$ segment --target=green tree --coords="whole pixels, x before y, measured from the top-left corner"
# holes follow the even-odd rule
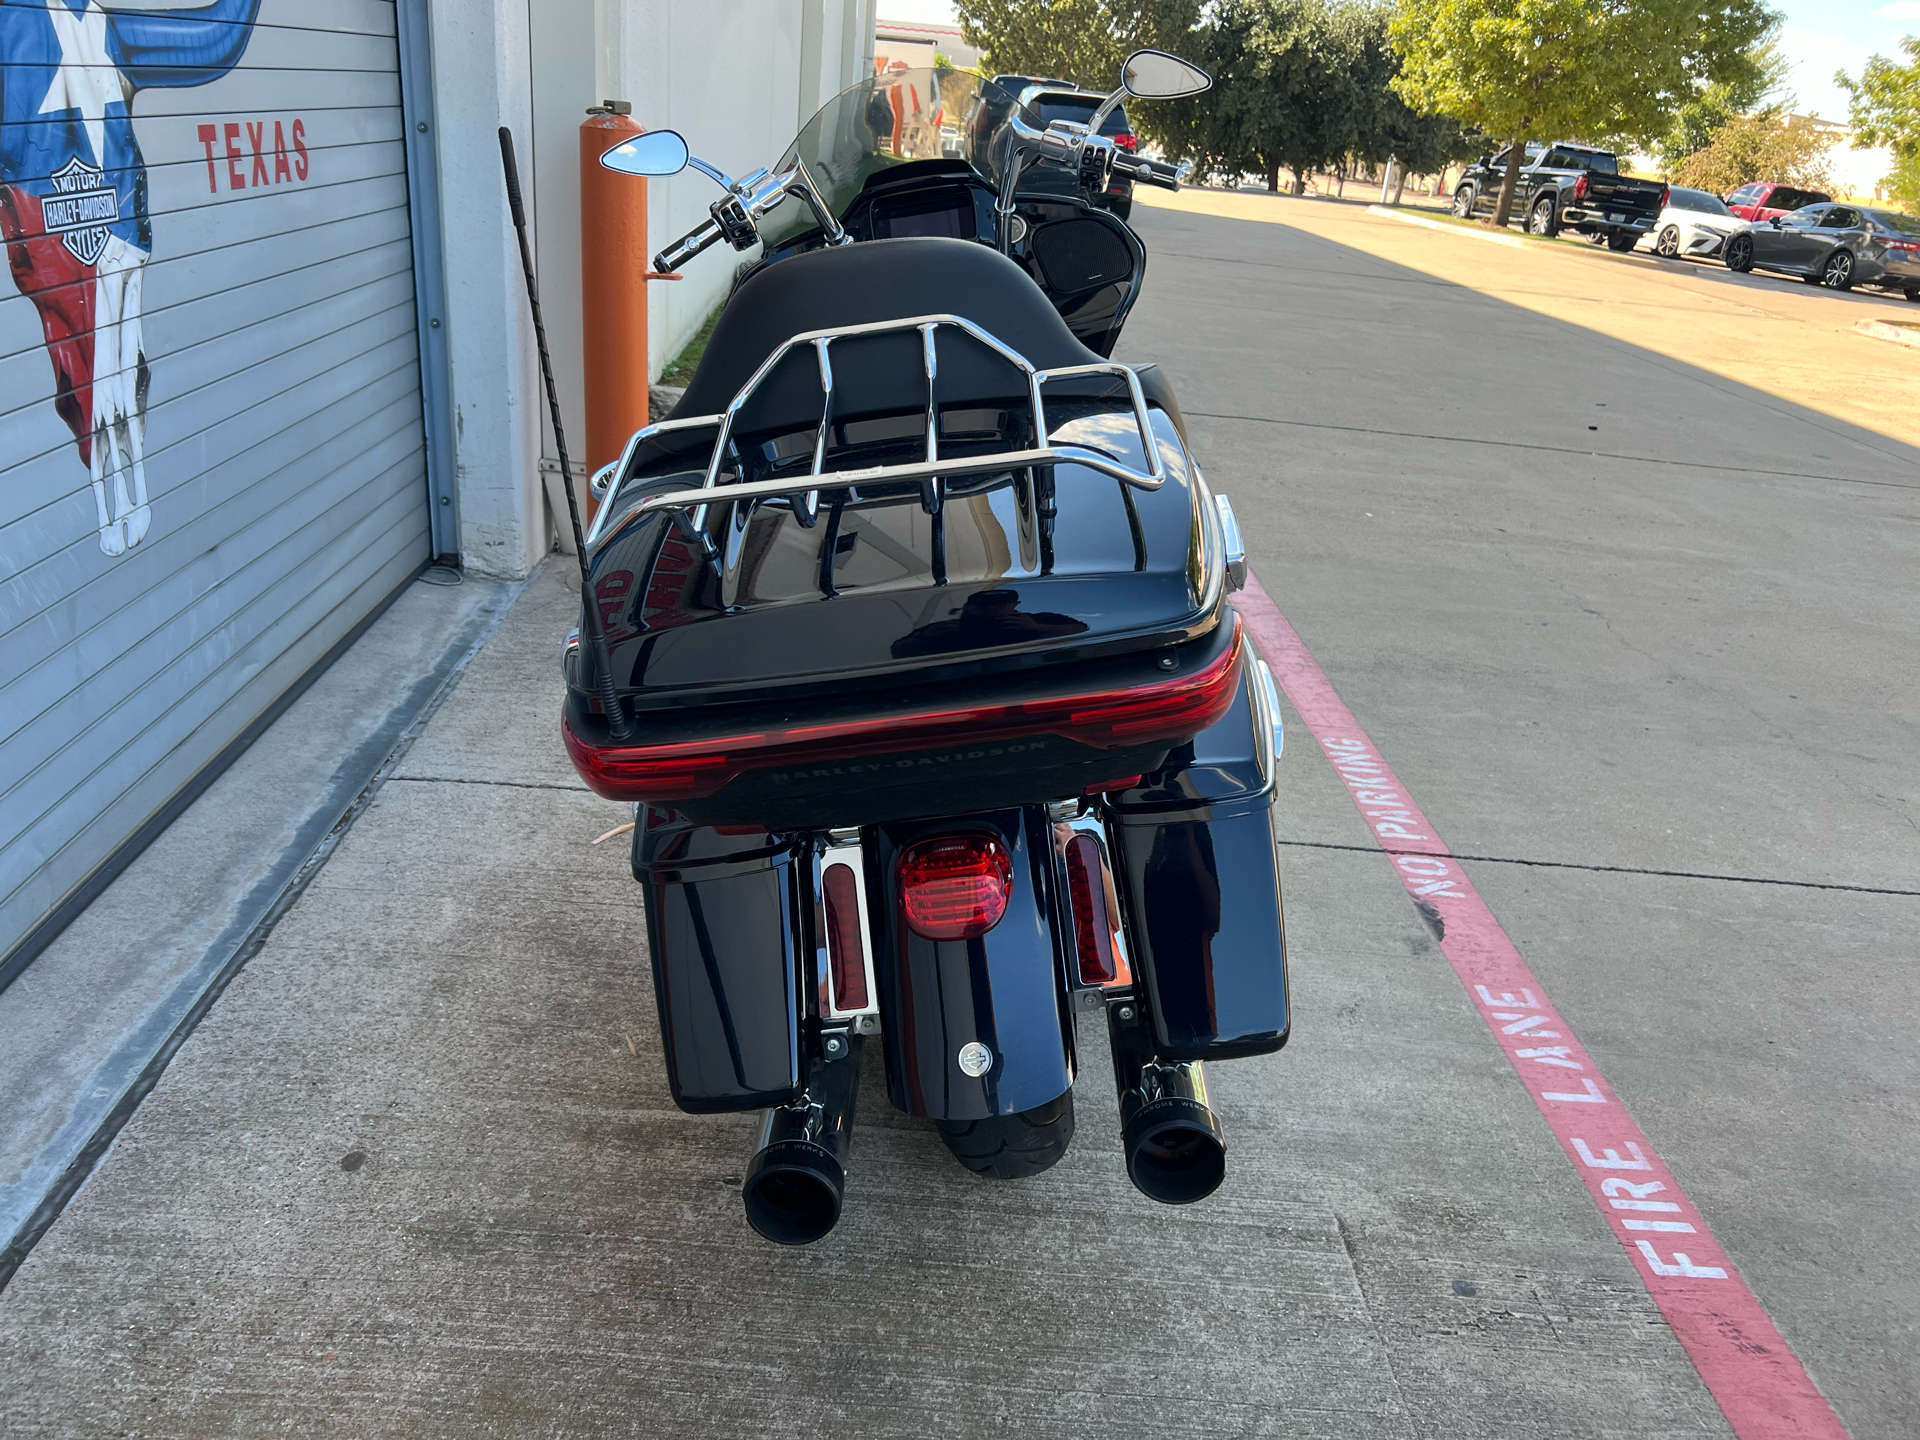
[[[1876,54],[1869,59],[1858,82],[1841,73],[1834,80],[1849,93],[1856,148],[1886,145],[1895,157],[1895,169],[1889,178],[1891,191],[1900,203],[1920,209],[1920,36],[1907,36],[1900,44],[1908,59],[1906,65]]]
[[[1349,150],[1357,127],[1354,82],[1357,37],[1325,0],[1223,0],[1212,9],[1201,49],[1215,76],[1216,88],[1198,105],[1193,146],[1208,172],[1229,175],[1250,171],[1264,175],[1269,190],[1278,191],[1281,170],[1291,171],[1293,192],[1303,191],[1306,174]]]
[[[1062,79],[1091,90],[1110,91],[1117,85],[1121,62],[1134,50],[1147,45],[1186,54],[1188,33],[1199,18],[1200,0],[954,0],[964,40],[983,50],[982,70],[988,73],[1018,73]]]
[[[1386,4],[1368,3],[1352,7],[1357,33],[1354,79],[1358,104],[1356,134],[1351,148],[1355,159],[1369,166],[1380,166],[1391,159],[1399,161],[1401,174],[1429,174],[1477,153],[1477,146],[1451,117],[1421,112],[1409,105],[1392,86],[1402,63],[1389,38],[1393,10]]]
[[[1709,144],[1685,158],[1670,176],[1675,183],[1723,195],[1755,180],[1778,181],[1808,189],[1830,191],[1832,184],[1827,157],[1834,138],[1805,116],[1783,116],[1771,111],[1750,115],[1736,115],[1720,128]]]
[[[1667,132],[1678,109],[1715,83],[1751,83],[1754,47],[1778,21],[1761,0],[1449,0],[1402,0],[1390,33],[1403,65],[1393,87],[1416,108],[1450,116],[1463,125],[1513,142],[1492,223],[1502,227],[1509,217],[1525,140],[1610,136],[1645,144]]]
[[[1688,157],[1709,146],[1721,129],[1736,116],[1758,110],[1793,109],[1794,97],[1784,88],[1790,65],[1771,38],[1754,49],[1754,74],[1735,82],[1716,82],[1709,85],[1694,99],[1682,104],[1675,113],[1674,123],[1659,145],[1658,155],[1663,171],[1672,175]]]

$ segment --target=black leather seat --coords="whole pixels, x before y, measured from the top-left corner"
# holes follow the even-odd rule
[[[773,263],[751,277],[730,300],[674,416],[720,413],[769,355],[798,333],[941,313],[967,318],[1042,369],[1096,363],[1103,359],[1080,342],[1020,265],[983,244],[946,237],[876,240],[813,251]],[[836,418],[909,412],[925,405],[926,389],[920,337],[910,330],[880,338],[836,341],[832,351]],[[956,330],[943,329],[937,336],[941,406],[1024,402],[1026,389],[1017,369]],[[740,417],[743,433],[776,433],[813,424],[820,414],[821,390],[812,347],[803,347],[778,366]],[[1140,377],[1148,398],[1179,420],[1177,404],[1159,369],[1145,366]]]

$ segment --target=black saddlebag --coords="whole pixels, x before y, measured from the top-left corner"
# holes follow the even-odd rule
[[[1116,850],[1114,865],[1130,923],[1135,972],[1151,1019],[1156,1052],[1169,1060],[1214,1060],[1269,1053],[1285,1045],[1290,1025],[1284,924],[1272,824],[1278,710],[1269,679],[1255,662],[1231,711],[1140,785],[1108,798],[1109,828]]]
[[[690,1112],[749,1110],[789,1103],[803,1090],[798,1023],[804,931],[795,856],[762,830],[744,826],[732,833],[692,826],[667,813],[642,807],[635,833],[633,872],[644,888],[648,936],[669,1085],[677,1105]]]

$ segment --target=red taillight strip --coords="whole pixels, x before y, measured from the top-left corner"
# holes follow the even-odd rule
[[[811,726],[798,726],[648,747],[599,746],[581,739],[563,717],[563,738],[580,775],[598,793],[613,800],[666,802],[710,797],[744,770],[931,748],[947,743],[972,745],[1036,734],[1054,734],[1099,748],[1121,749],[1186,738],[1216,722],[1230,707],[1239,684],[1243,653],[1242,622],[1234,613],[1232,637],[1219,656],[1197,672],[1124,690],[913,714],[870,717]]]
[[[1098,842],[1083,833],[1066,841],[1065,852],[1070,907],[1075,931],[1078,971],[1082,983],[1089,986],[1110,984],[1118,979],[1107,915]]]
[[[822,884],[829,955],[832,1010],[843,1013],[864,1011],[869,1008],[864,935],[859,885],[854,869],[845,861],[835,861],[823,867]]]

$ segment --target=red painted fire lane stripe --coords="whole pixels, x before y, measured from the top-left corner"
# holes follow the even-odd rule
[[[1846,1431],[1694,1207],[1536,979],[1503,928],[1258,581],[1250,578],[1236,605],[1293,706],[1346,785],[1416,904],[1431,908],[1442,921],[1441,948],[1737,1435],[1747,1440],[1846,1436]]]

